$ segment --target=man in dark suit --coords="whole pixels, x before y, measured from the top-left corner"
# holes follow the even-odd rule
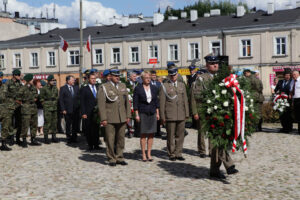
[[[77,142],[77,132],[79,124],[79,88],[78,86],[74,86],[75,81],[75,77],[71,75],[70,75],[66,77],[66,84],[60,88],[60,92],[59,96],[60,96],[59,100],[60,108],[61,113],[64,115],[66,123],[66,132],[67,138],[69,143],[76,142]]]
[[[158,80],[157,82],[157,77],[156,70],[152,70],[151,73],[151,85],[155,86],[158,90],[158,92],[161,86],[161,84]],[[157,122],[157,134],[156,132],[155,137],[161,137],[162,135],[161,130],[161,126],[160,126],[161,124],[159,119]]]
[[[97,122],[97,94],[96,81],[96,77],[94,74],[90,74],[89,76],[88,74],[88,85],[84,86],[81,90],[80,98],[81,106],[81,113],[83,121],[82,122],[83,126],[83,130],[85,134],[87,141],[89,147],[88,150],[97,150],[101,149],[99,146],[99,126]]]
[[[275,89],[275,93],[279,93],[279,94],[283,93],[289,96],[292,88],[291,70],[288,68],[286,68],[284,72],[284,80],[280,80],[277,84]],[[287,107],[285,112],[280,116],[280,120],[282,125],[282,130],[281,128],[280,132],[287,133],[291,132],[293,128],[293,122],[291,114],[291,108],[289,107]],[[292,105],[291,102],[291,100],[289,100],[290,105]]]

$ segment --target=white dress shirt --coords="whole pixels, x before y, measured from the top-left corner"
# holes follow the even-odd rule
[[[295,85],[295,92],[293,98],[300,98],[300,76],[299,78],[298,76],[297,81]],[[292,89],[293,91],[293,88]]]

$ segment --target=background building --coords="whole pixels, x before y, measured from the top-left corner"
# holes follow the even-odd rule
[[[204,57],[208,54],[212,53],[229,56],[229,63],[237,70],[248,68],[259,71],[264,85],[264,95],[270,95],[270,84],[275,73],[280,74],[284,67],[298,68],[300,64],[300,8],[278,11],[274,12],[274,5],[269,4],[270,8],[267,12],[261,11],[245,14],[243,9],[238,7],[236,16],[222,16],[216,14],[198,18],[197,11],[191,11],[190,18],[164,20],[163,14],[155,13],[152,22],[129,24],[127,20],[122,20],[122,25],[117,25],[88,27],[84,29],[84,40],[87,40],[90,34],[93,42],[91,54],[85,47],[83,61],[85,69],[95,68],[101,71],[108,68],[117,67],[122,70],[138,68],[148,69],[153,68],[162,69],[166,67],[167,62],[174,61],[178,67],[187,67],[195,60],[197,66],[204,67],[205,63]],[[79,70],[79,28],[70,28],[68,29],[55,29],[43,34],[37,34],[17,39],[0,42],[0,68],[6,75],[10,75],[13,69],[18,68],[24,73],[33,73],[39,75],[53,73],[59,75],[59,79],[63,82],[65,74],[73,74],[78,76]],[[59,47],[61,35],[69,44],[68,50],[64,53]],[[157,58],[158,64],[149,64],[149,58]]]

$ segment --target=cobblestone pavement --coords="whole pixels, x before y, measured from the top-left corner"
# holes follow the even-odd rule
[[[84,199],[203,199],[300,199],[300,136],[296,133],[290,134],[275,133],[278,124],[265,125],[265,132],[255,133],[250,140],[248,159],[244,157],[241,151],[232,156],[240,173],[228,176],[226,181],[211,180],[208,175],[210,158],[200,158],[196,150],[197,136],[195,130],[190,130],[184,144],[184,153],[185,161],[170,162],[166,154],[166,141],[161,139],[155,139],[153,151],[154,162],[142,162],[139,147],[139,138],[126,139],[125,157],[129,164],[128,166],[119,166],[112,168],[107,165],[105,151],[89,152],[85,151],[86,146],[83,137],[76,147],[69,146],[63,141],[57,144],[45,145],[23,149],[17,146],[13,146],[13,152],[0,152],[0,199],[66,199],[71,200]],[[62,141],[65,136],[59,135]]]

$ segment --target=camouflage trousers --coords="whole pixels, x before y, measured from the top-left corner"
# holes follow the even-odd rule
[[[12,125],[14,110],[4,109],[1,108],[0,119],[2,127],[1,132],[1,138],[2,140],[6,140],[9,136],[14,135],[16,131],[15,130]]]
[[[57,130],[57,111],[50,111],[46,109],[44,109],[44,135],[52,134],[56,134]]]
[[[35,138],[36,137],[37,127],[37,120],[38,122],[37,114],[37,110],[35,114],[23,114],[22,117],[22,123],[21,134],[21,138],[23,138],[27,137],[28,130],[30,127],[30,132],[31,138]]]

